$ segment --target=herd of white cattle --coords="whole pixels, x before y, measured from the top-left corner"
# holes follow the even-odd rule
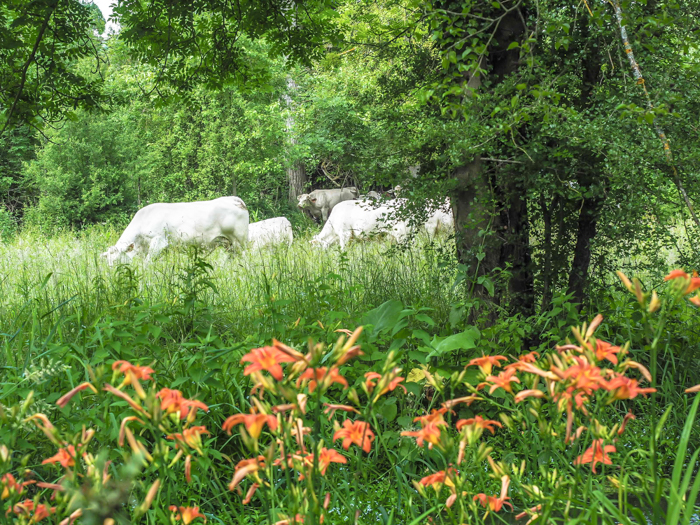
[[[239,197],[230,196],[207,201],[183,203],[159,203],[148,205],[137,212],[115,245],[102,254],[110,265],[129,262],[137,255],[142,256],[149,262],[172,243],[212,248],[223,238],[242,249],[259,249],[269,245],[286,244],[291,245],[293,238],[292,225],[286,217],[278,217],[250,223],[247,207]],[[383,200],[375,191],[361,197],[355,187],[338,189],[318,190],[299,196],[299,207],[325,223],[320,233],[311,240],[313,244],[326,248],[337,242],[343,250],[351,238],[365,239],[384,232],[398,242],[406,240],[413,230],[408,221],[395,218],[396,213],[406,202],[402,199]],[[435,211],[421,227],[433,238],[439,231],[451,231],[454,227],[452,212],[447,201],[441,208]]]

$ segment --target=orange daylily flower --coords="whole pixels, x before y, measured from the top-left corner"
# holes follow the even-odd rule
[[[377,397],[383,395],[388,392],[395,390],[396,387],[401,387],[407,394],[407,390],[404,385],[398,384],[405,380],[405,378],[398,375],[400,368],[395,368],[385,376],[383,376],[376,372],[369,372],[365,373],[365,385],[370,395],[374,390],[374,388],[379,384],[383,386],[377,396]]]
[[[60,408],[64,408],[72,398],[79,392],[89,388],[96,394],[97,392],[96,388],[89,382],[85,382],[80,385],[74,388],[57,400],[56,404]]]
[[[429,445],[429,449],[432,449],[434,445],[440,445],[441,430],[438,424],[430,423],[418,431],[405,431],[401,432],[401,436],[412,437],[416,437],[416,443],[418,447],[423,447],[425,441],[427,441]]]
[[[700,294],[688,299],[693,305],[700,307]]]
[[[540,398],[546,397],[545,393],[539,390],[535,389],[528,389],[520,392],[514,396],[515,403],[518,403],[529,397],[533,397]]]
[[[443,408],[450,409],[460,403],[465,403],[468,407],[475,401],[483,399],[475,394],[473,394],[468,396],[454,399],[446,401],[442,404]]]
[[[683,293],[686,295],[700,288],[700,278],[696,272],[694,272],[692,277],[682,270],[676,269],[669,273],[664,279],[666,281],[678,279],[681,279],[688,284],[687,285]]]
[[[495,432],[495,426],[500,428],[503,426],[500,422],[492,420],[486,420],[478,415],[473,418],[459,420],[456,425],[457,430],[461,431],[464,427],[466,440],[470,445],[480,438],[484,431],[485,430],[489,430],[493,435]]]
[[[448,409],[444,407],[440,409],[433,409],[430,414],[414,418],[413,422],[419,422],[423,428],[429,424],[434,424],[438,426],[447,426],[447,423],[444,419],[444,415]]]
[[[59,463],[65,468],[75,466],[76,451],[74,445],[69,445],[64,448],[60,448],[58,452],[53,456],[42,461],[42,464]]]
[[[262,431],[264,425],[267,424],[271,431],[276,431],[278,422],[276,417],[272,415],[258,414],[251,410],[251,414],[236,414],[229,417],[223,422],[222,429],[230,435],[233,427],[240,424],[244,424],[246,429],[252,438],[256,440],[258,439]]]
[[[48,517],[56,512],[56,507],[48,507],[44,504],[39,504],[35,506],[34,502],[28,499],[16,504],[6,511],[6,517],[12,512],[18,516],[30,518],[29,523],[36,523]]]
[[[511,383],[513,382],[520,383],[520,379],[514,375],[516,371],[513,367],[503,371],[497,376],[490,375],[486,378],[486,382],[493,383],[489,391],[490,395],[499,388],[503,388],[507,392],[512,394],[512,388]]]
[[[243,505],[247,505],[251,501],[253,496],[257,490],[260,486],[258,483],[253,483],[246,494],[245,498],[242,502]]]
[[[181,448],[181,444],[193,449],[201,454],[202,452],[202,443],[201,436],[204,434],[210,434],[210,432],[206,430],[206,426],[195,426],[186,429],[181,433],[176,433],[166,436],[166,438],[175,440],[177,448]]]
[[[424,486],[432,486],[438,493],[444,483],[445,484],[450,487],[456,486],[453,480],[454,476],[458,475],[458,471],[452,467],[448,467],[447,470],[437,472],[428,476],[422,478],[418,483]]]
[[[293,362],[298,361],[294,357],[280,350],[274,346],[265,346],[265,347],[253,349],[242,357],[241,363],[248,362],[252,363],[244,368],[244,375],[249,375],[254,372],[264,370],[268,371],[276,380],[281,381],[283,377],[283,372],[280,363]]]
[[[685,390],[684,392],[687,393],[695,393],[700,392],[700,384],[699,384]]]
[[[621,435],[624,431],[626,427],[627,422],[631,419],[636,419],[636,418],[632,412],[628,412],[623,418],[623,421],[619,430],[618,431],[618,435]]]
[[[191,415],[191,421],[196,415],[196,411],[199,409],[206,411],[210,410],[207,405],[197,400],[190,400],[183,397],[182,393],[178,390],[163,388],[156,395],[161,401],[161,410],[168,414],[179,413],[181,421]]]
[[[138,380],[152,380],[151,376],[155,371],[151,368],[147,366],[141,366],[135,365],[123,360],[113,362],[112,366],[112,370],[117,370],[125,375],[124,385],[130,384],[134,378]]]
[[[192,507],[188,507],[171,505],[169,508],[170,511],[177,514],[173,517],[177,521],[182,521],[184,525],[188,525],[198,517],[204,518],[204,522],[206,523],[206,516],[199,512],[199,506]]]
[[[618,346],[614,346],[610,343],[603,341],[599,339],[596,339],[595,350],[596,359],[599,361],[606,359],[615,365],[619,364],[618,363],[618,359],[616,354],[620,352],[622,348]]]
[[[499,367],[500,365],[499,361],[508,361],[507,357],[500,355],[496,355],[494,356],[483,356],[479,358],[474,358],[467,364],[465,368],[472,366],[478,366],[482,372],[486,375],[490,375],[492,370],[493,366]]]
[[[321,475],[325,475],[328,467],[332,463],[337,463],[346,464],[348,460],[334,449],[329,449],[325,447],[321,449],[318,459],[318,464]],[[306,464],[309,466],[313,466],[314,454],[309,454],[304,459]]]
[[[24,487],[36,483],[33,479],[25,482],[17,482],[13,475],[7,472],[0,480],[0,487],[2,487],[2,491],[0,493],[0,500],[9,498],[11,494],[21,495],[24,491]]]
[[[326,367],[321,367],[317,368],[308,368],[300,375],[297,381],[297,387],[305,380],[310,380],[308,384],[309,389],[309,393],[313,393],[316,387],[320,384],[322,389],[326,389],[333,383],[340,383],[346,388],[348,388],[348,384],[345,378],[340,373],[338,367],[331,367],[330,370]]]
[[[241,481],[250,474],[254,474],[259,470],[265,468],[265,458],[262,456],[258,456],[257,458],[253,458],[241,460],[236,466],[233,478],[228,487],[229,490],[234,490]]]
[[[324,410],[324,414],[329,414],[332,418],[335,414],[335,412],[339,410],[349,412],[359,413],[359,411],[353,407],[348,405],[324,403],[322,404],[326,407]]]
[[[613,393],[611,401],[616,400],[620,400],[633,399],[640,394],[646,397],[646,394],[656,392],[656,388],[638,388],[638,380],[619,375],[609,381],[605,387],[605,388]]]
[[[616,452],[616,447],[613,445],[609,445],[603,446],[604,440],[602,439],[597,439],[593,441],[592,446],[587,449],[584,453],[576,458],[573,465],[581,465],[591,463],[591,468],[593,473],[596,473],[595,467],[596,463],[602,463],[606,465],[611,465],[612,461],[608,455],[611,452]]]
[[[351,444],[355,444],[368,454],[371,449],[375,436],[368,423],[360,421],[351,422],[347,418],[343,423],[343,428],[336,431],[333,436],[333,441],[343,438],[342,445],[343,450],[348,450]]]
[[[499,512],[504,505],[508,505],[513,511],[513,505],[506,500],[511,499],[507,496],[508,488],[510,481],[509,477],[504,475],[502,478],[502,485],[500,497],[496,498],[495,496],[488,496],[483,493],[478,494],[473,497],[473,501],[479,501],[480,504],[487,509],[487,515],[489,511]]]

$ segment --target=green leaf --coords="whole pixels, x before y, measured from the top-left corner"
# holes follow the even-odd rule
[[[446,354],[458,349],[468,349],[476,347],[476,343],[480,337],[480,333],[478,329],[474,327],[471,327],[461,333],[446,337],[446,338],[436,344],[433,344],[434,350],[427,356],[430,357]]]
[[[507,50],[509,50],[517,48],[520,46],[519,42],[515,41],[513,42],[511,42],[508,47]]]
[[[397,300],[389,300],[378,307],[366,313],[363,319],[363,324],[373,324],[374,328],[372,334],[375,335],[383,331],[394,327],[399,320],[403,309],[403,304]]]

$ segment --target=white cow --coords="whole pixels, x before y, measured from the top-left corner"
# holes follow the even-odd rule
[[[338,203],[358,198],[359,193],[356,187],[347,187],[346,188],[326,189],[312,191],[310,194],[303,194],[298,196],[298,207],[303,210],[308,210],[315,219],[321,218],[325,223],[334,208]]]
[[[248,237],[249,241],[249,247],[255,249],[259,249],[265,245],[286,243],[291,246],[293,239],[293,231],[290,221],[283,216],[264,220],[250,224]]]
[[[117,261],[129,262],[136,254],[145,255],[148,263],[171,243],[201,246],[207,248],[214,247],[216,239],[223,238],[242,247],[248,242],[249,213],[246,206],[240,198],[231,196],[213,200],[184,203],[159,203],[148,205],[137,212],[115,245],[102,254],[111,266]]]
[[[339,202],[334,208],[322,230],[311,242],[318,244],[325,248],[338,241],[342,250],[352,237],[361,238],[384,232],[389,234],[398,242],[403,241],[410,231],[405,221],[390,220],[389,216],[396,208],[399,203],[395,201],[388,201],[379,207],[374,207],[372,203],[365,200]]]
[[[431,239],[435,237],[440,232],[452,233],[454,230],[454,219],[451,207],[448,199],[443,206],[432,213],[424,225],[424,228]]]

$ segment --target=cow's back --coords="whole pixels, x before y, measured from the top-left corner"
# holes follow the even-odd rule
[[[187,241],[203,236],[208,237],[215,233],[226,235],[235,231],[240,228],[240,224],[248,221],[248,211],[242,200],[237,197],[222,197],[208,201],[200,201],[181,203],[155,203],[147,206],[138,211],[127,229],[133,234],[138,234],[148,237],[164,234]]]

